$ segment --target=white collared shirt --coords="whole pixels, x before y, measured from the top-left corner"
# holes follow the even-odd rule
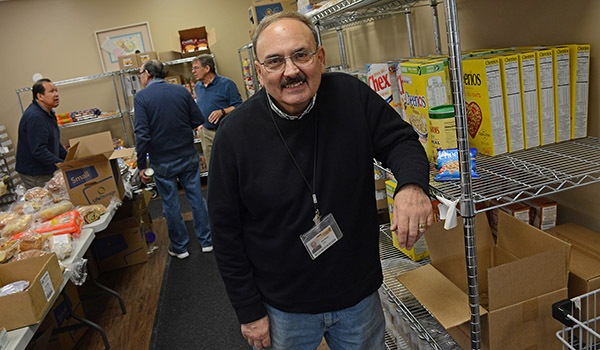
[[[282,111],[275,105],[270,96],[268,93],[266,93],[269,104],[272,110],[276,112],[277,115],[284,119],[291,120],[298,120],[300,119],[311,111],[315,104],[316,98],[316,92],[315,94],[311,100],[311,101],[307,107],[302,113],[300,116],[295,116],[289,115],[286,113]]]

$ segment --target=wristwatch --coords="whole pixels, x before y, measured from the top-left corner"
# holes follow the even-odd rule
[[[226,114],[225,109],[221,108],[221,111],[224,117]]]

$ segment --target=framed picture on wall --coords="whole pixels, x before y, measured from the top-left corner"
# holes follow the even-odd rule
[[[95,35],[104,72],[120,70],[119,65],[118,57],[133,54],[138,50],[141,52],[154,51],[149,26],[150,25],[146,22],[95,31]]]

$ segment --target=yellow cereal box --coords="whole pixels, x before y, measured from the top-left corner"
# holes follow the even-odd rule
[[[524,140],[524,133],[522,113],[522,105],[519,64],[518,53],[508,53],[497,56],[499,60],[500,64],[501,81],[503,96],[503,105],[507,139],[508,143],[507,147],[509,152],[513,152],[524,149],[525,145]]]
[[[419,136],[419,139],[423,145],[430,161],[435,162],[429,131],[430,125],[428,112],[429,108],[450,103],[451,103],[451,93],[447,85],[448,79],[444,64],[448,60],[420,59],[400,63],[400,71],[401,77],[399,89],[403,97],[403,108],[407,119]]]
[[[587,136],[588,109],[589,77],[590,45],[583,44],[581,45],[566,45],[570,50],[570,65],[571,117],[571,139],[579,138]]]
[[[396,66],[394,62],[384,62],[386,63],[367,64],[367,79],[369,86],[381,96],[391,106],[399,113],[401,111],[399,91],[396,82]]]
[[[555,111],[553,58],[552,49],[542,49],[535,51],[536,59],[536,68],[538,79],[538,105],[539,117],[540,139],[540,144],[545,145],[550,144],[555,142]]]
[[[524,148],[532,148],[540,145],[539,113],[538,106],[538,86],[536,70],[536,57],[535,52],[521,52],[517,54],[519,63],[521,99],[522,121],[523,126],[524,144]]]
[[[571,139],[571,110],[570,106],[571,102],[570,75],[570,49],[567,47],[551,47],[553,58],[554,87],[555,109],[555,137],[556,143]]]

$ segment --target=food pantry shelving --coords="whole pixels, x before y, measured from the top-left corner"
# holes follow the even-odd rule
[[[470,159],[466,123],[464,84],[462,77],[461,49],[455,0],[445,0],[445,8],[449,54],[449,62],[455,108],[461,177],[460,183],[453,182],[439,183],[430,181],[432,195],[439,195],[447,199],[460,201],[461,213],[465,221],[465,246],[471,318],[471,349],[481,349],[481,341],[477,279],[474,217],[476,213],[537,197],[553,194],[582,186],[600,182],[600,138],[590,137],[558,143],[494,157],[479,156],[477,160],[477,171],[482,178],[473,182],[469,171],[461,171],[469,168]],[[362,24],[400,13],[409,13],[411,7],[420,6],[426,1],[348,0],[344,0],[309,14],[320,30],[336,29],[338,33],[338,43],[342,65],[347,68],[345,57],[345,45],[341,31],[343,27]],[[397,280],[384,277],[384,288],[401,311],[429,342],[431,348],[442,349],[421,324],[424,317],[414,317],[412,310],[404,306],[405,290],[392,286]],[[434,22],[434,32],[437,52],[440,46],[437,25],[436,1],[430,1]],[[407,26],[411,55],[414,56],[410,19],[407,14]],[[384,275],[389,274],[387,261],[391,256],[381,253]],[[491,199],[502,199],[505,203],[492,206],[484,206]],[[388,344],[388,348],[396,348],[394,344]],[[383,239],[382,246],[390,243]],[[436,175],[432,167],[431,178]]]

